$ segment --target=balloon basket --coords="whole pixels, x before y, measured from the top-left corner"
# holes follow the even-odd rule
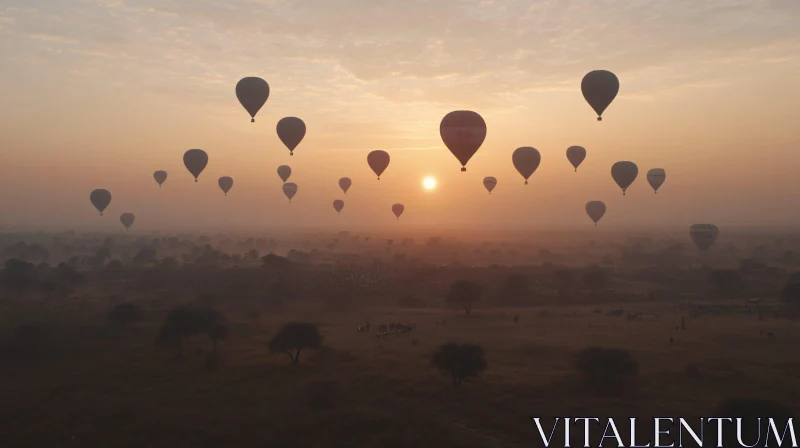
[[[462,167],[461,170],[461,172],[466,172],[466,168],[464,167]]]
[[[598,121],[602,121],[602,117],[599,117],[598,115],[597,120]]]

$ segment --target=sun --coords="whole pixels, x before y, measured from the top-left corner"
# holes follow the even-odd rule
[[[435,189],[437,184],[436,179],[430,176],[423,178],[423,187],[427,190],[433,190]]]

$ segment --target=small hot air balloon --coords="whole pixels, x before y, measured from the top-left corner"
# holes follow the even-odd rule
[[[270,91],[268,83],[263,79],[256,77],[247,77],[242,79],[237,83],[236,90],[236,96],[241,104],[251,116],[251,122],[255,122],[254,117],[267,101]]]
[[[483,184],[490,194],[496,186],[497,185],[497,181],[495,177],[485,177],[483,180]]]
[[[126,231],[132,226],[135,220],[135,216],[131,213],[124,213],[120,216],[120,220],[123,225],[126,229]]]
[[[300,118],[294,117],[286,117],[279,120],[276,128],[279,138],[290,151],[290,155],[293,155],[293,151],[300,143],[303,139],[306,133],[306,125]]]
[[[232,188],[233,184],[233,180],[231,177],[225,176],[224,177],[220,177],[218,181],[218,184],[221,189],[225,194],[225,196],[227,196],[227,192]]]
[[[282,180],[284,183],[288,180],[291,175],[292,171],[290,167],[286,165],[282,165],[278,167],[277,172],[279,176]]]
[[[375,174],[378,176],[378,180],[380,180],[380,177],[385,170],[388,166],[390,161],[390,156],[386,151],[380,150],[375,150],[368,153],[367,160],[368,164]]]
[[[208,156],[206,152],[200,149],[189,149],[183,156],[184,164],[188,170],[194,177],[196,183],[199,176],[208,164]]]
[[[283,189],[284,193],[291,203],[292,198],[296,195],[298,188],[298,186],[294,183],[286,183],[283,185]]]
[[[693,242],[700,251],[706,251],[712,247],[715,243],[719,234],[719,230],[715,225],[709,224],[695,224],[690,227],[690,236]]]
[[[166,181],[168,175],[166,171],[160,170],[159,171],[155,171],[153,176],[160,188],[162,184]]]
[[[348,177],[344,177],[340,179],[338,183],[343,192],[346,194],[347,190],[351,187],[352,182],[351,181]]]
[[[602,218],[606,211],[606,205],[601,201],[590,201],[585,205],[586,212],[591,219],[592,219],[596,226],[598,221]]]
[[[443,141],[446,146],[462,165],[461,171],[466,171],[466,165],[471,158],[481,146],[486,137],[487,131],[486,123],[480,115],[472,111],[461,110],[448,113],[442,120],[440,124],[440,134]]]
[[[576,173],[579,165],[582,163],[586,156],[586,151],[584,147],[578,146],[572,146],[567,149],[566,154],[567,158],[574,168]]]
[[[660,187],[665,181],[666,175],[665,170],[661,168],[655,168],[648,171],[647,176],[648,182],[654,190],[654,193],[657,194],[657,191]]]
[[[392,206],[392,210],[395,215],[399,221],[399,217],[403,214],[404,210],[404,206],[401,204],[395,204],[393,205]]]
[[[621,161],[615,163],[612,167],[611,171],[612,177],[614,180],[622,190],[624,196],[627,189],[635,180],[638,174],[638,168],[635,163],[628,161]]]
[[[342,200],[334,200],[333,202],[333,206],[337,213],[338,214],[340,213],[344,206],[344,201]]]
[[[513,164],[517,170],[525,179],[525,183],[527,186],[529,177],[534,173],[540,164],[541,158],[539,151],[532,147],[521,147],[516,149],[512,155],[512,160]]]
[[[604,70],[595,70],[586,74],[582,80],[581,85],[582,92],[585,99],[597,114],[597,121],[602,121],[602,115],[604,111],[614,99],[618,93],[619,89],[619,80],[612,72]]]
[[[95,189],[90,194],[90,200],[96,209],[100,212],[100,217],[110,203],[111,199],[111,194],[108,190],[102,189]]]

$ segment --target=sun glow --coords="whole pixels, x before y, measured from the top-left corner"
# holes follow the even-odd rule
[[[437,183],[435,178],[428,176],[423,179],[423,187],[427,190],[434,190],[436,187]]]

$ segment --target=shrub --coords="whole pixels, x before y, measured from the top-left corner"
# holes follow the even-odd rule
[[[316,325],[308,323],[294,322],[285,325],[276,335],[269,344],[269,348],[271,352],[280,352],[288,355],[295,366],[298,364],[301,351],[306,348],[319,348],[322,344],[322,337],[319,332]]]
[[[482,347],[476,345],[466,344],[459,344],[451,342],[441,346],[432,356],[432,363],[441,373],[452,376],[454,386],[460,385],[464,379],[477,377],[486,370],[488,364],[485,358],[485,353]]]
[[[619,349],[608,349],[600,347],[590,347],[582,351],[579,356],[577,365],[577,369],[587,377],[589,381],[597,385],[605,383],[609,385],[633,378],[638,372],[638,364],[634,357],[627,350]]]
[[[457,304],[464,308],[467,316],[470,316],[473,304],[480,299],[483,293],[481,286],[471,281],[461,280],[452,284],[447,297],[447,302]]]

